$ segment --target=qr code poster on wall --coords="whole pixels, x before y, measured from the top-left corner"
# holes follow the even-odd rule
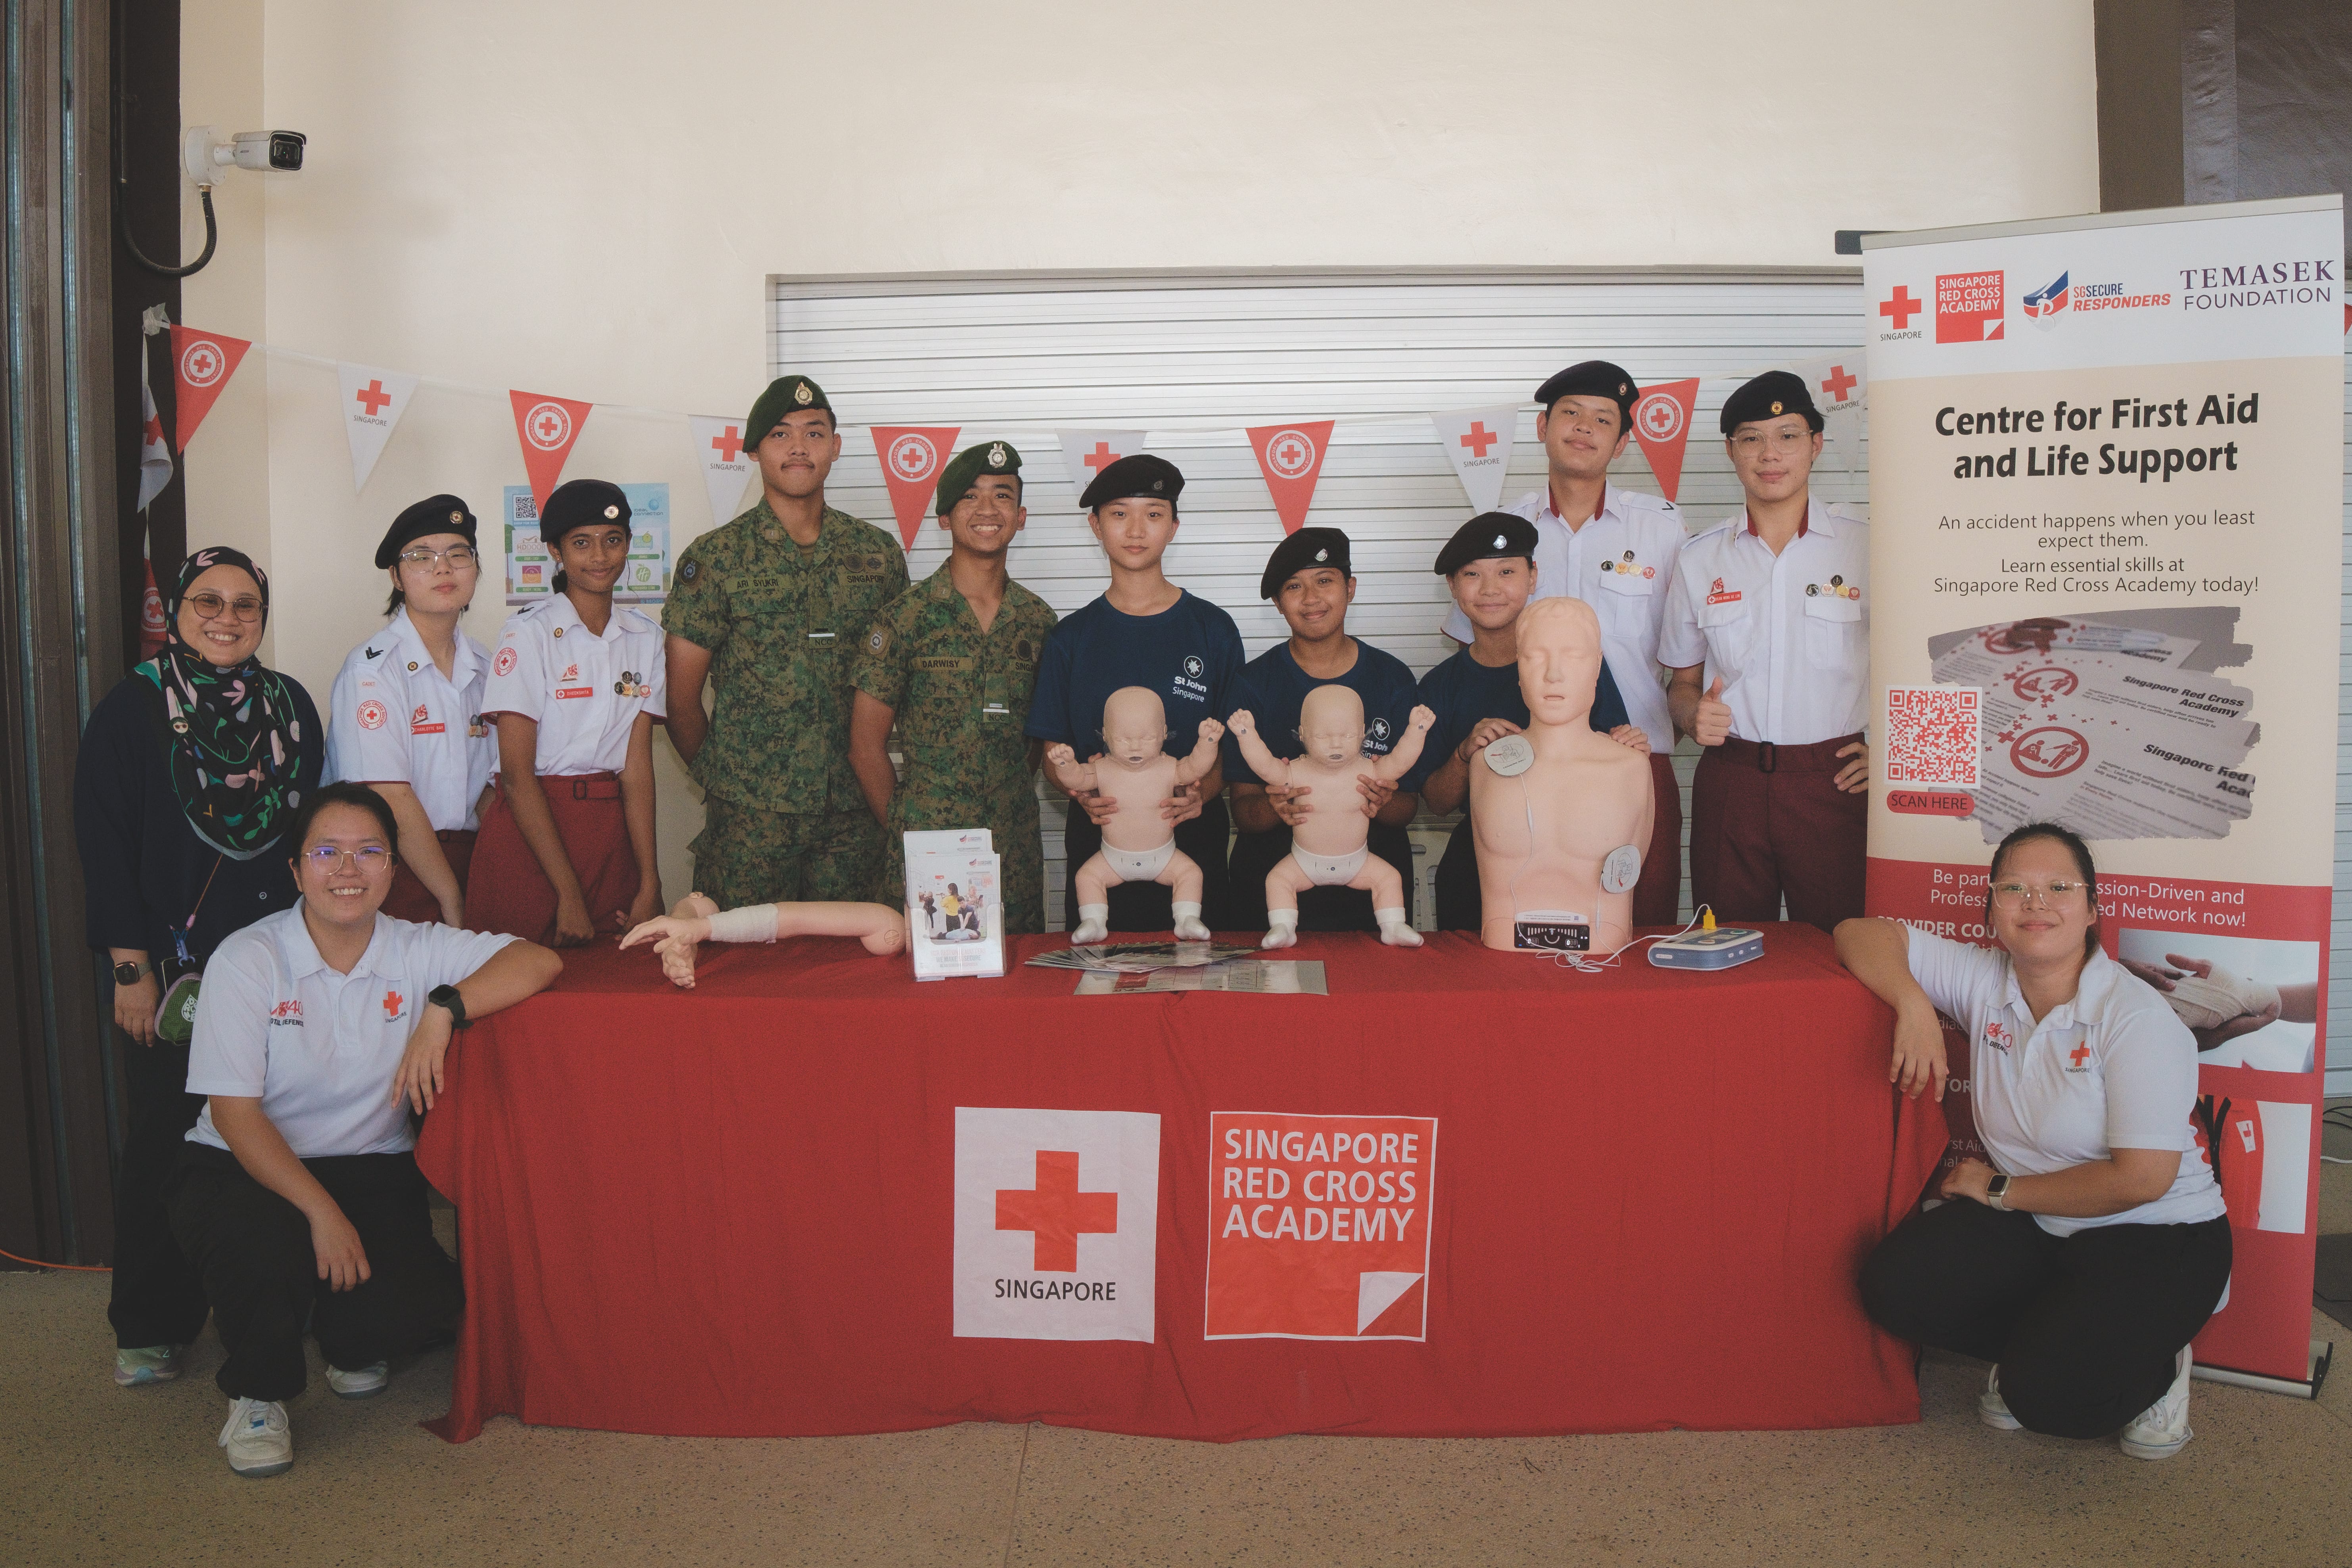
[[[1888,688],[1885,733],[1886,779],[1890,784],[1969,788],[1980,785],[1979,764],[1982,750],[1980,719],[1980,689],[1972,687],[1895,686]]]

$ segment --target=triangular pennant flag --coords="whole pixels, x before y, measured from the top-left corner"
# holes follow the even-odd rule
[[[911,549],[927,516],[932,510],[942,467],[950,456],[961,427],[875,426],[871,432],[905,546]]]
[[[1676,501],[1687,441],[1693,425],[1696,400],[1700,383],[1696,377],[1685,380],[1651,384],[1635,404],[1632,418],[1633,432],[1665,500]]]
[[[251,342],[173,325],[170,329],[176,389],[174,446],[184,454],[191,438],[232,376],[250,345]]]
[[[1432,414],[1440,441],[1463,486],[1474,512],[1486,512],[1498,508],[1508,468],[1518,413],[1517,405]]]
[[[350,363],[337,364],[341,405],[353,468],[355,493],[362,489],[392,432],[406,410],[420,378],[415,375]]]
[[[1145,430],[1061,429],[1056,432],[1063,449],[1066,473],[1075,492],[1080,497],[1102,470],[1121,458],[1136,455],[1147,449]]]
[[[1848,354],[1827,356],[1803,362],[1791,368],[1807,383],[1818,410],[1824,417],[1829,442],[1824,455],[1837,468],[1851,473],[1860,467],[1860,448],[1867,387],[1866,373],[1861,350]]]
[[[1306,521],[1335,421],[1323,420],[1246,428],[1249,438],[1286,534],[1295,532]]]
[[[543,513],[549,497],[560,481],[562,470],[593,405],[510,389],[509,395],[536,513]]]
[[[165,616],[163,602],[153,574],[152,560],[142,560],[143,578],[140,635],[140,658],[142,662],[153,658],[163,650],[167,642]]]
[[[742,444],[743,422],[740,416],[688,416],[696,458],[704,473],[714,526],[730,522],[739,514],[753,461]]]
[[[147,376],[147,356],[142,345],[142,417],[137,511],[143,513],[169,482],[174,468]]]

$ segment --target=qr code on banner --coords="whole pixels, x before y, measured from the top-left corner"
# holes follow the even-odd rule
[[[1886,780],[1891,784],[1975,788],[1979,786],[1981,749],[1979,689],[1962,687],[1897,687],[1888,688],[1885,736]]]

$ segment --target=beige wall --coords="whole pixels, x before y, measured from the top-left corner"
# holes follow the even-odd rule
[[[185,0],[184,116],[192,122],[309,132],[309,167],[299,176],[230,175],[220,192],[221,258],[186,286],[188,320],[294,351],[409,370],[457,384],[718,413],[743,408],[763,374],[763,287],[770,275],[1042,268],[1328,266],[1827,264],[1834,227],[1909,228],[2095,209],[2098,194],[2091,16],[2088,0],[1988,0],[1965,15],[1922,3],[1560,5],[1555,3],[1059,5],[808,6],[711,0],[691,6],[508,0],[360,6],[269,0]],[[276,574],[275,659],[323,697],[342,653],[377,624],[383,585],[366,560],[390,515],[422,494],[454,489],[487,517],[522,472],[505,397],[426,387],[360,496],[353,496],[331,370],[250,356],[188,456],[191,541],[252,547]],[[682,523],[704,512],[681,422],[600,409],[588,424],[570,471],[667,480]],[[679,893],[699,806],[663,746],[665,884]],[[468,629],[490,641],[503,611],[485,594]]]

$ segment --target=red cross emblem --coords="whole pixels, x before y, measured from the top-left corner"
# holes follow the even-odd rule
[[[398,1019],[404,998],[395,990],[388,990],[383,1000],[387,1022]]]
[[[1890,298],[1877,306],[1878,313],[1890,319],[1895,331],[1905,330],[1911,316],[1924,310],[1924,302],[1909,297],[1906,286],[1897,285]]]
[[[1482,458],[1486,455],[1488,448],[1499,440],[1499,436],[1486,430],[1482,421],[1475,421],[1469,431],[1460,438],[1460,445],[1472,448],[1475,457]]]
[[[2087,1043],[2080,1044],[2067,1054],[2073,1067],[2079,1068],[2084,1067],[2090,1053]]]
[[[368,385],[355,394],[355,399],[370,416],[378,416],[394,399],[384,389],[380,379],[373,379]]]
[[[1830,376],[1821,384],[1822,390],[1829,394],[1833,403],[1843,403],[1849,391],[1859,380],[1845,371],[1841,363],[1833,366]]]
[[[1034,1268],[1040,1272],[1075,1272],[1077,1266],[1076,1237],[1082,1234],[1114,1234],[1118,1228],[1118,1193],[1079,1193],[1077,1152],[1039,1150],[1035,1155],[1035,1189],[999,1189],[996,1194],[996,1229],[1034,1232]]]
[[[534,435],[542,442],[551,446],[561,441],[565,430],[565,423],[555,412],[550,411],[540,414],[533,423]]]
[[[1085,456],[1082,460],[1084,465],[1098,473],[1121,455],[1111,452],[1106,442],[1098,441],[1093,452]]]
[[[739,427],[730,424],[720,436],[713,437],[709,445],[719,453],[722,461],[730,463],[737,461],[742,450]]]

